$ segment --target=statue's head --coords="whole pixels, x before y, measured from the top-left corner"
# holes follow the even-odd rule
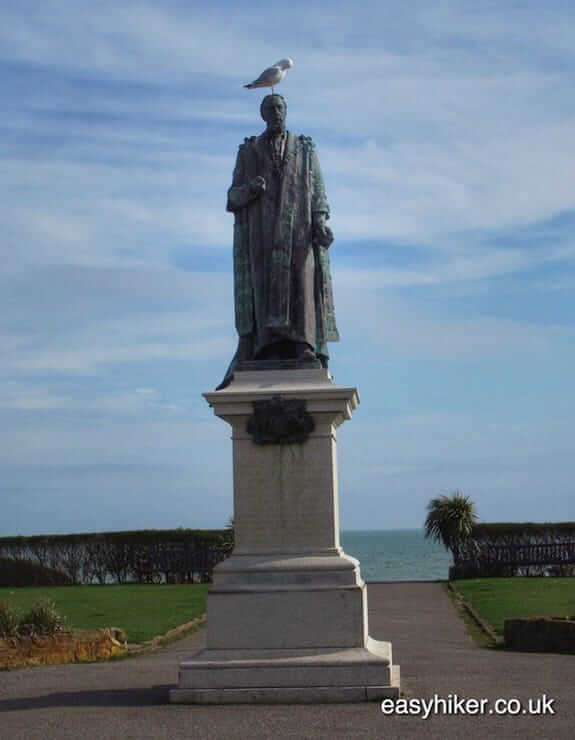
[[[268,130],[274,132],[281,132],[285,130],[285,124],[287,112],[287,107],[285,99],[281,95],[275,94],[271,94],[264,97],[260,106],[260,112],[263,119],[266,122]]]

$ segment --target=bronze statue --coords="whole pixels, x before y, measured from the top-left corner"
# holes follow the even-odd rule
[[[247,362],[257,368],[254,361],[266,361],[266,367],[270,367],[270,361],[295,361],[303,366],[327,366],[328,356],[327,342],[339,340],[335,319],[328,251],[334,235],[326,224],[329,212],[322,175],[313,143],[309,137],[294,135],[285,128],[287,107],[283,97],[273,93],[262,100],[260,111],[267,128],[261,135],[247,138],[239,148],[232,184],[228,192],[227,210],[235,213],[234,236],[234,289],[236,326],[239,336],[238,349],[219,389],[229,384],[234,372]]]

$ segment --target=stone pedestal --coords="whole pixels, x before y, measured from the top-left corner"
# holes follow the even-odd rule
[[[336,427],[351,416],[358,403],[357,389],[335,386],[325,368],[236,372],[233,382],[224,390],[204,394],[216,414],[233,427],[235,549],[231,557],[214,568],[214,582],[208,597],[207,648],[181,663],[178,687],[169,693],[172,703],[197,703],[362,701],[399,695],[399,667],[392,664],[391,643],[375,641],[368,636],[366,591],[357,560],[344,554],[339,544]],[[257,444],[247,428],[256,402],[278,398],[305,401],[306,410],[313,420],[313,429],[304,442]]]

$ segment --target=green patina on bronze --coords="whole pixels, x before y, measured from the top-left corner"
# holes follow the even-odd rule
[[[271,357],[296,358],[302,347],[308,347],[326,367],[329,356],[327,342],[339,340],[335,316],[328,248],[334,238],[325,223],[330,214],[322,175],[314,144],[309,137],[295,135],[285,129],[286,106],[282,96],[274,95],[264,98],[261,109],[268,128],[260,135],[247,138],[239,148],[232,184],[228,192],[227,210],[235,213],[234,234],[234,291],[236,328],[240,339],[237,352],[221,387],[230,379],[238,363],[243,361],[266,360]]]

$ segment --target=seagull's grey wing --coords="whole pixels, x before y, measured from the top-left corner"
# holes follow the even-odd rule
[[[272,66],[263,71],[261,75],[251,84],[261,84],[263,83],[269,85],[275,84],[281,80],[282,74],[282,70],[275,66]]]

